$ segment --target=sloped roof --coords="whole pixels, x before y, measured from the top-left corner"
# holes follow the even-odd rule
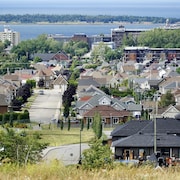
[[[180,120],[177,120],[173,118],[157,118],[156,121],[157,133],[163,133],[176,134],[180,134]],[[141,132],[146,133],[153,133],[154,131],[154,121],[153,121],[149,124],[143,129],[142,128]]]
[[[86,117],[92,117],[94,116],[96,112],[100,113],[101,117],[127,117],[131,114],[127,111],[119,111],[110,106],[104,105],[99,105],[97,106],[96,106],[90,110],[84,113],[83,116]]]
[[[81,97],[79,101],[87,101],[93,96],[84,96],[82,97]]]
[[[142,111],[142,105],[140,104],[135,104],[131,103],[127,105],[127,110],[132,111]]]
[[[114,103],[120,104],[118,105],[122,107],[122,111],[124,109],[126,109],[126,105],[122,102],[115,98],[111,98],[111,97],[105,94],[98,94],[89,99],[86,103],[87,103],[92,105],[92,107],[100,105],[99,104],[99,100],[103,98],[104,97],[106,97],[110,99],[111,103],[112,106]],[[85,104],[85,103],[86,102],[82,103]]]
[[[148,133],[154,133],[154,121],[150,120],[131,120],[122,125],[120,125],[113,130],[111,134],[113,136],[123,137],[130,136],[139,132],[142,132],[143,134]],[[179,120],[172,118],[157,118],[156,121],[156,129],[157,133],[161,133],[176,134],[180,134],[180,120]]]
[[[126,137],[113,142],[112,146],[119,147],[153,147],[154,145],[154,134],[152,133],[138,133],[131,136]],[[157,134],[157,147],[180,147],[180,138],[179,136],[164,134]]]
[[[68,83],[66,79],[60,74],[59,75],[54,81],[53,84],[55,85],[66,84],[67,86]]]
[[[99,87],[100,85],[100,84],[96,82],[98,81],[93,80],[95,79],[89,78],[87,79],[79,79],[78,84],[78,86],[87,86],[92,85],[96,87]]]
[[[0,106],[8,106],[8,104],[6,100],[7,98],[4,94],[0,94]]]
[[[119,136],[124,137],[132,135],[136,133],[142,129],[146,126],[152,121],[149,120],[133,120],[129,121],[122,125],[117,126],[111,133],[111,136]]]
[[[6,74],[2,77],[6,80],[17,81],[19,81],[19,76],[16,74]]]

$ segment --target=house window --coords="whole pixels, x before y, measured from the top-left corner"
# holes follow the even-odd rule
[[[113,124],[118,124],[119,122],[119,118],[114,118],[113,116]]]
[[[89,124],[92,124],[93,122],[93,118],[87,118],[87,123],[89,120]]]

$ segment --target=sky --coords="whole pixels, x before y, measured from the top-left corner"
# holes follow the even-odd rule
[[[138,3],[149,4],[158,4],[162,3],[163,5],[167,3],[171,3],[171,4],[180,2],[178,1],[180,0],[135,0],[137,1],[133,0],[98,0],[100,1],[94,0],[87,1],[83,0],[49,0],[17,0],[1,0],[1,4],[6,4],[11,5],[11,4],[15,5],[19,4],[41,4],[39,3],[52,4],[52,3],[59,4],[75,3],[88,4],[103,4],[107,3],[109,4],[118,3],[116,4],[124,3],[122,4],[126,3],[126,4],[130,3],[134,4]]]
[[[158,16],[167,17],[180,17],[180,0],[0,0],[1,2],[0,10],[0,14],[9,13],[13,13],[14,8],[18,9],[15,13],[25,14],[30,12],[30,10],[34,9],[34,12],[42,14],[42,8],[48,8],[50,13],[52,12],[56,13],[57,12],[64,12],[69,14],[73,13],[77,14],[81,13],[82,14],[95,14],[102,13],[102,10],[106,14],[110,15],[111,14],[115,15],[116,10],[116,14],[123,15],[135,15],[154,16]],[[66,9],[70,10],[65,12],[65,8]],[[17,8],[22,8],[20,10]]]

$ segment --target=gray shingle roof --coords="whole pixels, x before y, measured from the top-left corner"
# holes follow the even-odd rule
[[[122,102],[115,98],[111,98],[110,96],[103,94],[105,95],[101,94],[98,94],[94,96],[90,99],[89,98],[88,103],[92,105],[93,107],[99,105],[99,100],[105,96],[110,99],[111,103],[112,104],[117,103],[123,108],[120,110],[126,109],[126,105]],[[77,107],[81,107],[79,106],[80,104],[83,105],[81,103],[77,103]],[[88,102],[86,102],[82,103],[84,104]]]
[[[154,134],[152,133],[140,134],[142,133],[138,133],[131,136],[129,136],[113,142],[112,146],[119,147],[153,147],[154,145]],[[180,138],[179,136],[164,134],[157,134],[157,147],[180,147]]]
[[[135,134],[139,131],[141,130],[150,123],[152,122],[149,120],[132,120],[130,121],[129,121],[124,124],[117,127],[111,132],[111,136],[116,136],[125,137]]]
[[[125,137],[130,136],[139,132],[142,132],[143,134],[148,133],[154,133],[154,121],[150,120],[131,120],[124,124],[117,127],[112,131],[111,136],[120,137]],[[179,136],[180,134],[180,120],[178,120],[171,118],[165,118],[163,119],[157,119],[156,121],[157,133],[178,134]]]
[[[161,119],[157,119],[156,122],[157,132],[160,133],[178,134],[180,134],[180,120],[178,120],[171,118],[165,118]],[[154,122],[153,120],[150,124],[143,129],[142,130],[143,133],[153,133],[154,131]]]
[[[94,79],[90,78],[88,79],[79,79],[78,84],[78,86],[88,86],[92,85],[96,87],[100,87],[100,84],[95,81]]]

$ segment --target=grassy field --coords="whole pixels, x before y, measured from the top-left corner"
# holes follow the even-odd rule
[[[42,142],[49,143],[49,146],[57,146],[69,144],[75,144],[80,142],[80,128],[71,128],[68,132],[67,128],[65,128],[62,130],[59,128],[55,127],[51,127],[51,129],[49,129],[48,125],[43,125],[45,126],[41,126],[41,130],[26,130],[27,134],[30,135],[36,133],[34,134],[40,135],[41,139],[40,141]],[[94,137],[94,133],[93,133],[92,129],[87,130],[85,127],[81,133],[81,142],[83,143],[87,143]]]
[[[45,163],[41,163],[34,165],[27,165],[29,166],[19,168],[11,165],[8,165],[0,166],[0,180],[66,180],[64,179],[71,180],[179,180],[180,178],[180,169],[179,167],[175,167],[163,169],[156,169],[149,166],[135,167],[128,166],[124,165],[117,165],[114,169],[108,170],[103,169],[90,171],[84,170],[75,166],[66,166],[66,167],[56,161],[57,162],[53,162],[50,164]]]

